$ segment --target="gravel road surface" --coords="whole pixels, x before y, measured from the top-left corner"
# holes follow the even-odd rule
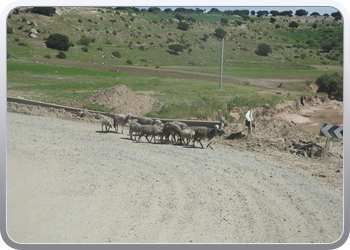
[[[218,145],[214,149],[190,148],[168,144],[148,143],[144,137],[140,143],[130,140],[127,128],[122,135],[113,131],[101,132],[101,125],[91,123],[12,113],[7,113],[7,188],[8,201],[7,226],[9,235],[15,242],[24,243],[188,243],[332,243],[341,236],[343,229],[343,198],[340,190],[324,184],[299,169],[288,168]]]

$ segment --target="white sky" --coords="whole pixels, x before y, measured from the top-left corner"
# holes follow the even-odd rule
[[[233,6],[229,7],[219,7],[211,6],[203,7],[197,6],[195,7],[183,7],[185,8],[189,8],[193,9],[197,8],[204,9],[208,11],[212,8],[216,8],[220,10],[220,11],[231,10],[249,10],[249,11],[253,10],[256,12],[260,10],[265,10],[270,12],[271,10],[284,11],[289,11],[289,10],[293,11],[293,15],[294,15],[296,10],[301,9],[303,9],[307,11],[309,16],[312,12],[317,12],[321,15],[322,15],[326,13],[330,15],[334,12],[337,12],[338,10],[334,8],[330,7],[316,7],[318,6],[312,7],[261,7],[242,7],[238,6],[238,7]],[[174,10],[180,7],[162,7],[156,6],[158,7],[162,9],[162,10],[166,8],[170,8]],[[150,8],[148,7],[139,7],[140,9],[143,8]]]

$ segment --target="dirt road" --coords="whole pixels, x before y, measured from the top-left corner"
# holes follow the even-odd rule
[[[289,168],[256,158],[217,144],[214,149],[188,148],[181,146],[149,143],[144,139],[139,143],[130,140],[128,135],[113,132],[101,133],[101,126],[97,124],[13,113],[7,113],[7,120],[7,153],[8,207],[7,222],[8,234],[15,241],[22,243],[74,243],[94,242],[99,243],[225,243],[268,242],[329,243],[336,241],[342,235],[343,221],[343,202],[341,189],[326,185],[300,169]]]

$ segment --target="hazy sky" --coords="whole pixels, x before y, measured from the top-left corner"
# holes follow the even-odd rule
[[[249,11],[253,10],[256,12],[260,10],[265,10],[270,12],[271,10],[284,11],[289,11],[289,10],[293,11],[293,14],[295,14],[295,11],[299,9],[303,9],[307,11],[309,16],[312,12],[317,12],[321,15],[325,14],[326,13],[330,15],[334,12],[337,12],[338,10],[334,8],[330,7],[285,7],[287,6],[281,7],[231,7],[218,7],[212,6],[202,7],[196,6],[198,7],[183,7],[185,8],[189,8],[193,9],[197,8],[204,9],[208,11],[212,8],[216,8],[220,10],[220,11],[229,10],[249,10]],[[160,7],[162,10],[166,8],[170,8],[174,10],[179,7]],[[144,8],[148,8],[150,7],[146,7]]]

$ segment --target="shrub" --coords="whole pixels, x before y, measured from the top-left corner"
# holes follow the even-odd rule
[[[20,26],[16,29],[21,30],[23,29],[23,25]]]
[[[13,32],[13,28],[8,26],[7,29],[7,34],[12,34]]]
[[[129,59],[125,61],[127,62],[125,63],[132,65],[133,64],[131,60]]]
[[[207,40],[209,37],[209,35],[205,34],[202,36],[204,37],[199,39],[205,42],[207,42]]]
[[[172,43],[176,41],[175,40],[171,38],[168,38],[166,41],[167,45],[168,43]]]
[[[114,57],[121,58],[121,56],[120,52],[116,51],[114,52],[112,52],[112,54]]]
[[[43,56],[45,57],[43,58],[47,58],[50,59],[51,57],[51,55],[47,54]]]
[[[187,31],[189,27],[189,24],[184,22],[181,22],[179,23],[177,28],[181,30]]]
[[[85,45],[83,46],[88,46],[91,42],[91,38],[83,36],[83,37],[80,38],[78,42],[78,44]]]
[[[302,53],[300,56],[301,59],[304,59],[308,56],[304,53]]]
[[[185,19],[184,16],[180,15],[182,14],[177,13],[176,15],[175,13],[175,18],[179,20],[180,21],[184,20]]]
[[[81,50],[85,52],[88,52],[88,48],[86,47],[82,47]]]
[[[170,45],[168,46],[170,50],[171,50],[177,54],[179,53],[177,52],[183,52],[183,46],[179,44],[172,44],[174,45]]]
[[[55,56],[60,59],[65,59],[66,58],[66,54],[63,52],[61,51]]]
[[[227,25],[229,21],[228,20],[227,18],[221,18],[220,21],[222,25]]]
[[[47,38],[46,43],[45,41],[47,47],[50,48],[64,51],[68,51],[68,50],[70,46],[69,40],[67,36],[56,33],[54,34],[52,34]]]
[[[29,46],[27,44],[23,42],[19,42],[18,45],[23,46]]]
[[[138,49],[142,51],[146,50],[145,49],[145,47],[144,46],[140,46]]]
[[[339,75],[338,71],[333,73],[329,74],[325,73],[320,77],[316,80],[316,85],[320,88],[318,88],[317,92],[325,92],[327,93],[329,98],[334,98],[338,100],[343,101],[343,77]]]
[[[276,18],[270,18],[270,23],[275,23],[276,22]]]
[[[244,23],[243,22],[239,20],[235,20],[235,24],[239,26],[240,26]]]
[[[192,18],[194,17],[190,17],[185,19],[188,21],[194,23],[196,23],[196,19]]]
[[[272,52],[271,47],[269,45],[265,44],[259,44],[257,50],[256,49],[256,54],[262,56],[268,56],[268,54]]]

